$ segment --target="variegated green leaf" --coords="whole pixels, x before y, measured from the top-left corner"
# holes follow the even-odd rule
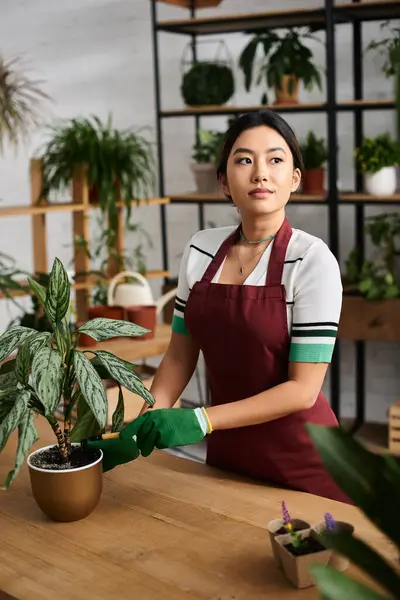
[[[52,414],[56,408],[59,402],[61,393],[63,376],[62,361],[60,354],[48,346],[43,346],[35,355],[32,364],[32,372],[33,386],[48,415]]]
[[[127,368],[125,362],[108,352],[104,351],[96,351],[95,354],[102,362],[114,380],[115,380],[128,390],[137,394],[143,398],[147,403],[148,405],[153,406],[155,402],[153,397],[140,378],[137,374]]]
[[[12,326],[3,333],[0,337],[0,362],[6,358],[17,348],[30,336],[35,333],[35,330],[21,326]]]
[[[127,321],[104,318],[97,318],[87,322],[79,327],[78,332],[87,334],[97,341],[103,341],[115,337],[122,336],[135,337],[144,335],[150,331],[138,325]]]
[[[0,425],[2,422],[6,417],[15,403],[17,399],[20,392],[20,390],[18,390],[13,392],[6,397],[1,399],[0,406]]]
[[[118,403],[114,412],[112,416],[112,421],[111,432],[119,432],[122,428],[124,424],[124,414],[125,410],[123,393],[121,387],[119,387]]]
[[[30,337],[29,343],[32,356],[42,347],[48,343],[52,335],[50,332],[38,332],[36,335],[31,338]]]
[[[76,423],[71,432],[70,438],[72,443],[80,442],[84,439],[100,434],[102,430],[94,414],[89,408],[83,415]]]
[[[45,310],[48,317],[53,324],[60,323],[68,312],[70,299],[70,285],[67,273],[63,265],[59,259],[55,258],[50,275],[45,305]]]
[[[18,427],[18,431],[19,435],[14,468],[10,471],[6,477],[4,485],[4,489],[8,489],[15,479],[23,463],[33,444],[37,441],[38,437],[34,421],[34,413],[28,410],[25,413]]]
[[[27,277],[28,282],[34,295],[36,295],[43,307],[45,306],[46,298],[46,289],[40,284],[35,280],[29,277]]]
[[[23,345],[19,347],[16,359],[16,363],[14,372],[17,379],[22,385],[26,385],[29,381],[29,377],[32,357],[30,347],[30,341],[34,336],[32,335],[27,339]]]
[[[0,423],[0,452],[2,451],[10,435],[19,425],[24,415],[28,408],[28,404],[30,396],[30,392],[26,390],[18,391],[15,402]]]
[[[5,389],[0,391],[0,400],[3,400],[12,394],[17,391],[19,391],[19,388],[17,387],[18,383],[17,381],[17,385],[13,387]]]
[[[14,371],[10,371],[10,372],[2,374],[0,374],[0,392],[4,390],[5,390],[16,387],[18,382]]]
[[[74,367],[79,386],[86,401],[97,420],[101,428],[105,427],[107,421],[108,411],[108,405],[106,393],[101,379],[88,358],[81,352],[75,349],[74,354]]]

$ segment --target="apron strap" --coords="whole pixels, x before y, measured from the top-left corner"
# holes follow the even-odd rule
[[[281,285],[283,271],[287,248],[292,234],[292,229],[286,217],[273,242],[273,243],[266,276],[266,286],[277,286]]]
[[[229,249],[235,242],[239,236],[240,224],[237,229],[234,231],[227,237],[219,248],[216,254],[210,263],[203,276],[201,280],[202,282],[211,283],[214,277],[223,261],[226,256]]]

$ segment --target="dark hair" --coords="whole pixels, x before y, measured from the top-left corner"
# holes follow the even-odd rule
[[[262,110],[252,113],[247,113],[234,120],[231,120],[231,124],[225,135],[221,148],[219,161],[217,169],[218,180],[221,175],[226,175],[227,165],[228,159],[233,146],[238,137],[246,130],[257,126],[264,125],[273,129],[279,133],[286,142],[290,149],[293,157],[294,167],[303,171],[303,161],[300,148],[294,132],[289,125],[280,115],[273,111],[269,110]]]

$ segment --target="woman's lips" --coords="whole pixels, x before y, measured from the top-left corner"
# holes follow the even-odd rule
[[[267,189],[255,189],[257,190],[253,190],[249,195],[255,198],[266,198],[272,194],[272,191],[271,191]]]

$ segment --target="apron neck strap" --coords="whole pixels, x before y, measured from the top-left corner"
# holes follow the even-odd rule
[[[266,286],[274,286],[281,285],[283,271],[287,248],[292,234],[292,229],[287,219],[285,218],[273,242],[268,267],[266,279]]]
[[[204,274],[202,281],[207,283],[211,283],[214,277],[227,254],[230,247],[236,242],[239,237],[240,224],[239,227],[230,234],[224,241],[218,250],[216,254],[210,263]]]

